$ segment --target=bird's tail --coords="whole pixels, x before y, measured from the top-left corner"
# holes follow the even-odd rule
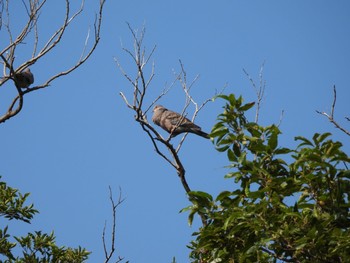
[[[200,130],[193,130],[193,134],[194,133],[204,138],[209,139],[210,139],[209,135],[206,133]]]

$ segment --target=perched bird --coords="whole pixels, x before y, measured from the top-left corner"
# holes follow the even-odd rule
[[[169,133],[174,137],[181,133],[185,133],[187,132],[196,134],[205,138],[209,139],[208,134],[202,131],[201,132],[201,128],[185,117],[178,113],[171,111],[160,105],[156,105],[153,110],[152,120],[155,124],[159,126]]]
[[[17,87],[22,88],[28,88],[33,82],[34,84],[34,77],[29,68],[26,68],[26,69],[20,72],[15,74],[14,80],[15,80]]]

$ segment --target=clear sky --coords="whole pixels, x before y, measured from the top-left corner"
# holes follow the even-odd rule
[[[100,44],[90,60],[75,72],[52,83],[49,88],[31,93],[25,97],[22,113],[0,126],[0,174],[9,185],[31,194],[29,199],[40,212],[30,225],[16,222],[10,223],[10,232],[21,235],[33,230],[54,231],[59,245],[82,246],[93,252],[88,262],[100,262],[104,259],[101,237],[105,219],[109,228],[111,221],[111,212],[107,187],[111,186],[116,197],[120,186],[126,199],[117,213],[117,253],[132,262],[170,262],[174,255],[178,262],[188,262],[189,251],[186,247],[192,238],[191,233],[197,230],[198,222],[192,227],[187,226],[187,215],[178,212],[189,204],[175,171],[156,154],[149,139],[134,120],[132,111],[127,108],[118,94],[122,90],[126,96],[131,97],[130,85],[122,76],[113,59],[117,57],[128,72],[133,75],[134,66],[121,47],[133,48],[126,21],[136,28],[146,27],[145,45],[148,52],[157,44],[154,58],[156,76],[145,99],[148,104],[174,79],[173,71],[180,72],[179,59],[183,61],[189,81],[200,75],[192,91],[193,97],[200,103],[228,84],[225,92],[244,96],[246,102],[255,100],[255,93],[242,69],[246,70],[257,82],[261,65],[265,62],[263,77],[266,81],[266,92],[262,107],[260,124],[267,125],[279,122],[283,110],[281,146],[295,147],[294,136],[301,135],[309,137],[316,132],[332,131],[335,140],[342,140],[345,152],[350,150],[349,139],[314,110],[330,111],[333,96],[332,87],[336,84],[338,95],[335,116],[344,127],[350,128],[344,117],[350,115],[349,99],[350,95],[350,1],[257,1],[166,1],[162,0],[138,1],[134,0],[122,1],[107,0]],[[214,195],[223,190],[234,189],[233,181],[224,179],[227,161],[225,155],[216,152],[211,142],[197,136],[189,135],[180,153],[187,172],[187,179],[192,189],[206,191]],[[52,74],[63,70],[79,58],[88,28],[93,24],[93,16],[97,5],[87,0],[86,11],[67,32],[66,38],[57,50],[32,66],[36,84],[41,84]],[[43,37],[54,30],[64,9],[64,1],[49,1],[42,13],[40,29]],[[196,121],[208,133],[222,109],[223,102],[219,100],[207,105],[200,113]],[[180,112],[184,104],[184,96],[178,84],[161,102],[163,105]],[[0,88],[0,110],[6,109],[14,87],[10,83]],[[18,65],[31,55],[31,48],[24,45],[16,57]],[[12,20],[13,27],[24,22],[25,15]]]

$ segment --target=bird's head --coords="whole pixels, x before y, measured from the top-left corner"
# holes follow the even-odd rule
[[[25,77],[29,83],[30,84],[34,83],[34,76],[31,71],[30,68],[27,68],[25,69],[21,72]]]
[[[166,110],[166,108],[165,108],[161,105],[157,105],[153,108],[153,112],[162,111]]]

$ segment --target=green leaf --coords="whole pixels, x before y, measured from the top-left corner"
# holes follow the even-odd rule
[[[304,137],[300,136],[296,136],[295,139],[297,141],[301,141],[303,142],[299,144],[298,148],[305,145],[306,146],[313,146],[313,143],[309,140]]]
[[[229,101],[229,96],[227,95],[221,94],[219,95],[218,95],[214,98],[219,98],[223,99],[227,101]]]
[[[281,188],[284,188],[288,186],[288,183],[286,182],[284,182],[280,184]]]
[[[228,149],[229,149],[230,146],[228,145],[227,145],[220,147],[216,147],[216,150],[220,152],[224,152]]]
[[[237,110],[241,111],[246,111],[252,108],[255,104],[255,102],[250,102],[252,103],[248,103],[242,106]]]
[[[268,141],[268,145],[271,150],[275,150],[277,148],[278,142],[278,134],[274,132],[273,132],[270,137]]]
[[[212,201],[213,201],[213,197],[209,194],[205,192],[201,191],[192,191],[188,193],[191,197],[196,197],[202,199],[206,199]]]
[[[228,97],[228,102],[229,100],[230,105],[235,105],[236,103],[236,99],[234,94],[230,94]],[[238,100],[240,99],[239,97]]]
[[[229,197],[231,194],[231,192],[229,191],[224,191],[222,192],[217,196],[216,201],[220,201],[224,199]]]
[[[192,209],[193,208],[192,204],[191,206],[187,206],[187,207],[181,209],[179,212],[180,213],[186,212]]]
[[[331,136],[331,133],[327,132],[327,133],[320,134],[316,133],[314,134],[313,139],[316,145],[320,145],[318,144],[322,142],[328,137]]]
[[[227,152],[227,154],[229,161],[233,162],[233,161],[237,160],[235,153],[230,149],[228,149]]]
[[[217,129],[213,129],[211,133],[210,132],[210,137],[220,137],[224,136],[229,133],[229,130],[225,127],[221,127]]]
[[[287,148],[279,148],[275,150],[274,153],[274,154],[278,155],[276,154],[287,154],[293,152],[291,149]]]
[[[193,220],[195,213],[195,211],[191,211],[188,217],[188,225],[191,226],[192,226]]]

